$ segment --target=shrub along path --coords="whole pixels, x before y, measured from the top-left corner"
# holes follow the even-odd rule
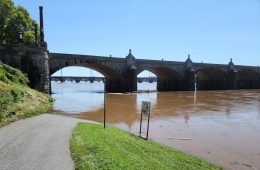
[[[11,122],[18,120],[22,118],[29,117],[39,114],[49,109],[52,105],[53,101],[51,96],[41,93],[28,87],[27,84],[29,81],[27,77],[19,70],[2,63],[0,62],[0,127],[5,125]]]

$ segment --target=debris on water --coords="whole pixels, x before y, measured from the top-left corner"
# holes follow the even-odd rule
[[[246,163],[242,163],[242,164],[255,170],[260,170],[255,167],[251,165]]]
[[[167,139],[171,139],[180,140],[193,140],[190,138],[179,138],[167,137]]]
[[[138,90],[137,93],[150,93],[157,92],[157,90]]]
[[[190,138],[178,138],[178,140],[193,140]]]

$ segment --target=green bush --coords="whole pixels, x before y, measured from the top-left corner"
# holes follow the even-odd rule
[[[11,105],[13,101],[13,97],[10,93],[10,91],[6,91],[1,95],[0,102],[0,121],[4,118],[6,117],[6,111],[10,105]]]
[[[3,82],[8,84],[13,83],[27,85],[29,83],[29,79],[19,70],[11,67],[5,64],[3,64],[0,60],[0,81],[4,81]]]
[[[11,114],[16,114],[14,113],[8,113],[9,109],[16,105],[18,103],[22,101],[25,96],[25,92],[20,88],[16,85],[14,84],[12,85],[5,85],[5,89],[2,93],[1,91],[0,106],[0,121],[5,118],[9,116]]]
[[[26,86],[27,88],[27,83],[29,82],[28,78],[19,70],[12,67],[3,63],[0,60],[0,83],[1,81],[0,88],[1,86],[0,93],[0,121],[11,115],[12,115],[16,114],[11,111],[8,110],[12,110],[13,107],[20,102],[22,102],[25,97],[25,92],[23,88],[20,87],[22,86]]]
[[[39,92],[35,90],[29,88],[27,85],[29,82],[28,78],[19,70],[5,64],[0,61],[0,127],[6,124],[19,119],[36,115],[45,111],[49,109],[52,105],[53,101],[51,96]]]

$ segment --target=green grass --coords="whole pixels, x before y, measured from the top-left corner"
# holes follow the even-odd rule
[[[108,127],[104,130],[102,125],[87,123],[79,123],[74,132],[70,143],[70,147],[73,159],[75,163],[75,168],[79,170],[98,169],[109,169],[113,170],[120,169],[124,170],[131,169],[138,169],[171,170],[177,169],[175,170],[208,169],[222,169],[207,162],[194,157],[179,151],[176,151],[168,147],[150,141],[146,141],[130,134],[122,130],[112,127]]]
[[[4,64],[0,61],[0,81],[1,81],[7,84],[18,84],[27,85],[29,82],[28,78],[19,70],[12,67],[8,65]]]
[[[47,110],[52,106],[53,102],[51,96],[41,93],[28,87],[27,84],[29,82],[27,77],[19,70],[11,67],[7,65],[0,62],[0,127],[5,125],[11,122],[18,120],[22,118],[33,116],[43,112]]]

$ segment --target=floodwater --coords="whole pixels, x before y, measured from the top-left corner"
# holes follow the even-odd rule
[[[260,169],[260,90],[238,90],[236,91],[226,90],[224,91],[208,91],[186,92],[160,92],[148,93],[126,94],[106,94],[106,103],[107,123],[131,132],[138,135],[140,124],[141,101],[151,101],[151,116],[150,123],[149,138],[155,141],[163,144],[191,154],[214,163],[228,169]],[[52,82],[52,86],[53,96],[56,100],[53,108],[53,112],[57,112],[85,119],[103,122],[103,110],[104,102],[103,83],[96,83],[83,82],[79,83],[67,82],[63,83],[57,82]],[[157,84],[142,83],[138,85],[139,89],[148,89],[153,90]],[[145,136],[147,119],[145,118],[143,122],[142,135]]]

